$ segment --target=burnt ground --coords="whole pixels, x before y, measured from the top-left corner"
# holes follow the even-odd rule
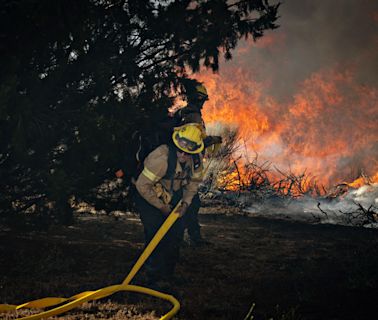
[[[365,229],[327,225],[312,225],[288,221],[248,217],[238,214],[234,215],[220,214],[220,209],[207,209],[206,214],[201,214],[200,219],[204,236],[213,243],[209,246],[198,248],[184,247],[176,274],[187,281],[175,287],[175,295],[181,303],[181,309],[176,319],[244,319],[253,303],[257,304],[253,310],[254,319],[377,319],[378,277],[378,231]],[[142,227],[137,216],[130,214],[119,217],[100,215],[96,216],[82,214],[73,227],[53,226],[47,231],[35,231],[25,230],[17,232],[4,226],[0,228],[0,303],[18,303],[49,296],[70,296],[86,290],[92,290],[114,284],[120,284],[143,249],[143,238]],[[125,292],[94,302],[90,302],[59,317],[61,319],[155,319],[170,309],[170,304],[147,296]],[[1,314],[0,318],[14,319],[14,314]],[[144,281],[140,274],[133,284]],[[18,315],[29,315],[31,311],[20,311]]]

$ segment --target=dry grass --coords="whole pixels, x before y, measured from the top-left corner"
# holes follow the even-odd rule
[[[254,319],[292,320],[297,319],[374,319],[375,294],[378,289],[378,235],[377,231],[333,226],[314,226],[284,221],[252,218],[233,214],[223,215],[220,207],[215,210],[210,207],[200,216],[204,235],[213,244],[199,248],[184,247],[176,274],[187,282],[173,287],[174,295],[180,300],[182,307],[176,319],[244,319],[252,304],[256,304],[253,314]],[[143,234],[141,224],[136,216],[130,214],[116,217],[106,216],[81,215],[74,227],[53,227],[45,232],[26,230],[20,232],[2,227],[0,231],[0,302],[5,303],[18,303],[48,296],[70,296],[79,292],[96,289],[121,282],[143,249]],[[170,309],[170,304],[153,298],[131,293],[119,293],[105,299],[89,303],[57,318],[62,319],[156,319]],[[134,284],[143,284],[143,275],[139,274],[135,280]],[[14,314],[6,314],[3,319],[14,319]],[[29,311],[21,311],[19,315],[29,314]]]

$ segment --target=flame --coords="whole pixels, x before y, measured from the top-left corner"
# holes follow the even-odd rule
[[[346,177],[353,166],[357,168],[358,173],[362,169],[371,175],[378,170],[376,156],[374,149],[378,134],[376,127],[375,115],[377,111],[377,90],[356,84],[353,80],[352,72],[345,72],[341,73],[334,70],[327,70],[313,75],[310,79],[305,80],[299,93],[295,94],[293,103],[288,107],[289,111],[284,120],[291,125],[284,128],[281,134],[287,146],[285,156],[297,155],[295,166],[296,170],[302,170],[306,167],[318,173],[326,185]]]
[[[240,68],[236,68],[233,72],[234,81],[228,81],[218,74],[213,75],[205,74],[201,74],[197,79],[204,82],[209,93],[210,100],[207,104],[203,114],[205,123],[222,122],[231,125],[237,125],[241,133],[242,137],[246,137],[250,134],[256,137],[268,131],[269,127],[268,117],[259,110],[259,101],[261,97],[261,85],[255,82],[249,80],[249,74]]]
[[[363,178],[365,177],[360,177],[358,178],[352,182],[351,183],[347,183],[348,186],[354,188],[358,188],[366,184],[366,179]]]
[[[309,21],[291,19],[283,20],[280,30],[265,34],[258,42],[248,41],[239,43],[232,62],[222,66],[220,74],[204,72],[192,76],[203,82],[208,89],[210,100],[204,105],[203,116],[208,128],[212,123],[219,122],[238,127],[242,143],[242,152],[249,160],[256,152],[262,162],[268,161],[273,165],[268,177],[278,189],[288,192],[291,188],[288,176],[301,177],[305,173],[306,178],[298,181],[297,188],[301,191],[324,187],[328,190],[342,183],[351,187],[356,187],[369,183],[376,183],[378,174],[378,90],[375,71],[378,39],[372,27],[378,22],[378,13],[374,7],[364,11],[350,12],[351,17],[346,20],[362,22],[354,25],[352,34],[350,28],[336,29],[319,15],[308,16]],[[221,178],[223,185],[232,180],[231,188],[239,188],[238,184],[247,184],[250,172],[239,163],[239,173],[224,171]],[[332,6],[320,5],[316,9],[323,10],[325,18]],[[287,4],[283,11],[290,18],[294,8]],[[314,32],[313,25],[325,24]],[[361,21],[362,16],[367,19]]]
[[[378,183],[378,171],[374,176],[370,178],[371,177],[362,176],[356,179],[353,182],[349,183],[345,183],[350,187],[355,188],[359,188],[365,185],[369,184]]]
[[[318,184],[331,186],[350,177],[355,178],[362,170],[376,178],[378,170],[377,151],[378,132],[376,123],[378,92],[376,88],[355,83],[353,66],[340,68],[336,66],[334,68],[321,70],[314,73],[299,85],[296,93],[286,102],[281,102],[266,94],[269,83],[255,82],[252,72],[241,68],[232,68],[225,71],[222,75],[203,72],[196,78],[204,83],[208,90],[210,98],[203,110],[204,121],[209,125],[214,122],[221,122],[239,127],[240,135],[245,143],[247,153],[257,152],[263,159],[267,159],[284,171],[288,169],[295,174],[300,174],[306,170],[317,179]],[[357,186],[364,181],[357,181],[350,183]],[[303,185],[304,190],[311,185]]]

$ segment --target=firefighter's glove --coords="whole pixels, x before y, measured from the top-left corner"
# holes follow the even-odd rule
[[[206,148],[215,144],[221,144],[222,142],[222,137],[220,136],[208,136],[206,137],[205,137],[203,141],[204,141],[205,148]]]
[[[188,203],[184,202],[183,201],[177,210],[178,215],[181,217],[183,217],[185,214],[189,206]]]
[[[168,191],[159,183],[158,183],[153,186],[154,193],[155,192],[157,197],[162,200],[165,204],[169,204],[172,198],[172,197]]]
[[[212,141],[213,139],[212,143],[215,144],[221,144],[223,141],[221,136],[212,136]]]
[[[170,205],[167,204],[163,206],[160,210],[164,216],[168,216],[171,213],[172,209]]]

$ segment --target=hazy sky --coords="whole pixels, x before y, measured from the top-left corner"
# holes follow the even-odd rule
[[[272,38],[272,42],[264,38],[257,42],[257,48],[250,47],[247,52],[243,51],[228,67],[234,64],[247,66],[251,65],[258,70],[257,79],[261,80],[272,79],[270,94],[280,97],[287,97],[295,92],[299,83],[306,79],[313,73],[325,68],[353,68],[356,72],[356,79],[360,83],[370,84],[376,86],[378,82],[378,0],[288,0],[281,3],[279,14],[281,18],[277,21],[281,28],[266,33],[268,38]],[[246,45],[242,43],[240,49]]]

